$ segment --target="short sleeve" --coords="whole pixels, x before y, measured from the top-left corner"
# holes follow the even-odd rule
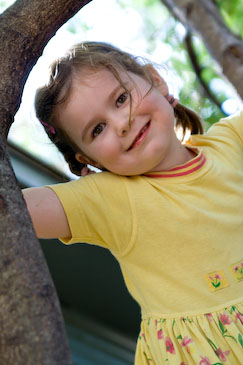
[[[242,110],[238,112],[237,113],[225,118],[221,119],[220,122],[214,124],[209,130],[207,134],[208,136],[213,135],[215,135],[219,137],[221,136],[226,138],[230,140],[230,139],[240,147],[243,149],[243,110]]]
[[[101,246],[110,249],[114,254],[121,255],[129,245],[133,234],[134,217],[132,213],[132,208],[126,182],[128,178],[119,176],[108,172],[103,172],[90,175],[71,182],[49,186],[57,195],[62,204],[68,220],[72,236],[70,239],[60,239],[66,244],[84,242]]]

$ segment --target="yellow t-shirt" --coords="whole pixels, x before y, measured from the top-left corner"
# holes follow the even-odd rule
[[[243,248],[243,111],[233,116],[224,119],[212,126],[205,135],[195,135],[189,138],[188,145],[199,150],[198,155],[191,161],[167,171],[141,176],[125,177],[106,172],[91,175],[72,182],[51,186],[62,203],[68,219],[72,235],[65,243],[85,242],[102,246],[108,248],[119,261],[128,290],[141,306],[143,319],[151,316],[171,318],[189,315],[199,315],[239,302],[243,295]]]

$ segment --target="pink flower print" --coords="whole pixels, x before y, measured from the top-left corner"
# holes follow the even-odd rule
[[[213,321],[212,313],[209,313],[205,314],[208,320],[211,322]]]
[[[141,336],[145,339],[144,340],[146,343],[146,338],[144,333],[143,332]]]
[[[228,315],[227,315],[225,311],[223,314],[220,314],[220,320],[223,325],[228,325],[232,323],[232,321]]]
[[[224,362],[227,361],[227,356],[229,356],[230,352],[230,350],[228,350],[224,352],[220,349],[222,348],[218,348],[215,352],[220,359],[220,360]]]
[[[235,319],[236,317],[236,320],[237,322],[238,318],[243,325],[243,315],[241,313],[237,313]]]
[[[164,338],[162,329],[161,329],[157,331],[157,338],[160,340]]]
[[[156,318],[155,321],[155,327],[157,327],[158,320]]]
[[[211,364],[210,360],[206,357],[202,357],[201,355],[201,360],[199,364],[200,365],[211,365]]]
[[[186,347],[188,353],[190,353],[190,350],[188,345],[192,343],[193,341],[192,339],[187,336],[185,336],[182,341],[181,344],[182,347]]]
[[[172,353],[170,354],[175,354],[175,349],[173,344],[170,338],[168,337],[165,338],[166,351]]]
[[[234,268],[234,271],[237,272],[239,268],[239,266],[237,264]]]

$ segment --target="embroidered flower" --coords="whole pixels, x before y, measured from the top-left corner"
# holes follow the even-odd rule
[[[212,313],[209,313],[205,314],[205,315],[210,322],[214,321],[213,320]]]
[[[238,277],[242,277],[243,275],[243,262],[240,262],[242,263],[236,265],[235,267],[234,265],[234,269],[235,273],[236,273],[240,276]]]
[[[211,283],[215,289],[216,288],[219,287],[221,285],[221,281],[223,280],[222,276],[218,273],[215,273],[214,276],[209,276],[209,278],[211,281]]]
[[[223,325],[228,325],[232,323],[232,321],[228,315],[227,315],[225,311],[223,314],[220,314],[220,320]]]
[[[166,337],[165,339],[166,351],[172,353],[170,354],[175,354],[175,349],[173,343],[169,337]]]
[[[193,341],[192,339],[187,336],[185,336],[182,341],[181,344],[182,347],[186,347],[188,353],[190,353],[189,343],[190,345]]]
[[[157,331],[157,338],[160,340],[164,338],[162,329],[161,329]]]
[[[201,360],[199,364],[200,365],[211,365],[211,363],[209,359],[207,358],[209,357],[202,357],[201,355]]]
[[[241,313],[237,313],[235,317],[237,322],[238,318],[243,325],[243,315]]]
[[[214,292],[221,289],[226,288],[229,284],[225,275],[223,271],[221,270],[217,270],[219,271],[212,272],[205,275],[205,278],[207,282],[209,288],[211,292]]]
[[[220,360],[224,362],[227,361],[227,356],[229,356],[230,352],[230,350],[224,351],[224,352],[220,349],[222,348],[218,348],[215,352],[220,359]]]
[[[235,263],[230,266],[232,274],[234,278],[237,282],[243,280],[243,261],[239,261]]]

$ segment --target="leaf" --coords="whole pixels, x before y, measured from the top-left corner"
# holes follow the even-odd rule
[[[177,340],[182,339],[182,335],[180,335],[175,338],[179,339]]]
[[[216,285],[214,282],[211,282],[212,285],[216,288],[220,286],[221,284],[219,281]]]
[[[213,341],[208,338],[207,339],[208,341],[215,351],[217,350],[217,346],[213,343]]]
[[[243,347],[243,339],[241,334],[238,335],[238,340],[241,345],[242,349]]]
[[[220,320],[218,321],[220,329],[223,335],[227,332],[227,329],[226,331],[221,321]]]

